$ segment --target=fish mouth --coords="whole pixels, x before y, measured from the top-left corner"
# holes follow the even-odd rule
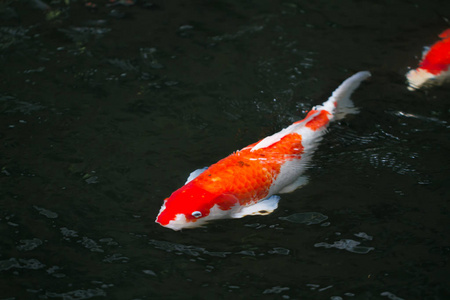
[[[155,221],[155,222],[166,228],[173,229],[171,230],[178,231],[183,229],[187,229],[201,227],[206,222],[198,222],[198,220],[188,220],[184,214],[177,214],[175,218],[176,219],[171,220],[167,223],[162,223],[159,219],[159,215]]]

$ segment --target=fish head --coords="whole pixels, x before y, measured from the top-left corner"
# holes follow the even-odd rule
[[[155,222],[163,226],[177,231],[183,229],[201,227],[211,220],[218,219],[228,218],[237,206],[238,202],[236,197],[232,195],[215,194],[199,187],[193,183],[189,183],[184,186],[173,193],[170,197],[165,199]]]

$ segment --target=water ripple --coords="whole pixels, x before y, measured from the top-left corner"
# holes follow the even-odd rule
[[[41,110],[45,108],[45,106],[43,106],[38,103],[33,103],[25,101],[18,100],[14,97],[10,96],[1,96],[0,94],[0,103],[5,106],[5,108],[4,112],[9,114],[20,113],[27,115],[31,114],[33,112]]]
[[[334,248],[348,251],[353,253],[364,254],[365,254],[376,248],[371,247],[359,246],[361,244],[360,242],[349,239],[342,239],[338,241],[336,241],[332,244],[331,244],[324,242],[314,244],[314,248],[315,247]]]
[[[42,245],[42,240],[41,240],[37,238],[32,238],[34,239],[20,240],[20,243],[22,243],[22,245],[18,245],[16,248],[20,251],[29,251],[34,249]]]
[[[164,250],[168,252],[173,252],[176,254],[185,254],[193,256],[200,256],[201,254],[205,254],[210,256],[221,257],[225,257],[232,252],[211,252],[206,250],[205,248],[193,246],[174,243],[163,241],[154,240],[150,240],[148,244],[154,245],[156,248]]]
[[[97,38],[101,37],[107,33],[111,31],[112,30],[108,28],[86,27],[76,27],[74,26],[67,29],[61,28],[58,30],[64,33],[75,42],[86,42],[93,36]]]
[[[386,152],[384,153],[379,150],[381,149],[367,149],[367,151],[363,152],[362,155],[364,158],[368,159],[371,165],[375,168],[390,168],[395,172],[402,175],[413,174],[417,174],[416,170],[413,166],[408,163],[404,162],[399,156],[403,155],[402,152]],[[414,157],[416,155],[413,153],[409,153],[410,157]]]
[[[269,250],[268,252],[269,254],[273,254],[288,255],[290,252],[290,250],[285,248],[280,247],[277,247],[273,248],[273,250]]]
[[[396,116],[405,118],[416,119],[422,121],[431,122],[436,123],[441,125],[445,125],[448,123],[435,117],[430,117],[416,114],[404,112],[402,111],[392,111],[388,113]]]
[[[56,278],[62,278],[66,276],[65,274],[58,272],[61,268],[57,266],[53,266],[48,269],[47,270],[46,272],[52,276]]]
[[[386,291],[384,292],[383,292],[379,295],[387,297],[392,300],[404,300],[404,299],[397,296],[390,292]]]
[[[267,289],[263,291],[263,294],[278,294],[284,291],[287,291],[291,288],[287,287],[275,286],[274,287]]]
[[[5,49],[13,45],[21,42],[25,40],[30,38],[27,34],[29,30],[21,27],[0,27],[0,49]]]
[[[47,218],[54,219],[58,217],[58,214],[49,210],[36,206],[33,206],[35,209],[39,211],[39,213],[47,217]]]
[[[77,242],[80,243],[86,248],[93,252],[104,252],[104,251],[95,241],[91,239],[86,237],[82,237],[82,239]]]
[[[172,252],[178,255],[186,254],[192,256],[199,257],[204,254],[209,256],[216,257],[227,257],[228,255],[235,254],[249,256],[262,256],[266,254],[289,255],[290,250],[282,247],[275,247],[265,253],[261,252],[258,253],[252,250],[243,250],[234,252],[224,251],[220,252],[214,251],[209,251],[202,247],[200,247],[175,243],[164,241],[160,241],[151,239],[148,243],[155,246],[155,248],[163,250],[167,252]]]
[[[124,256],[120,253],[114,253],[114,254],[106,256],[103,260],[105,262],[111,263],[119,261],[119,262],[126,263],[129,261],[129,258],[125,256]]]
[[[260,31],[264,29],[264,26],[260,25],[254,25],[250,26],[246,26],[234,33],[230,34],[225,34],[218,36],[211,37],[214,42],[229,41],[239,38],[248,34],[252,34]]]
[[[107,296],[106,292],[103,290],[99,288],[94,288],[96,289],[84,289],[76,290],[64,293],[46,292],[46,296],[50,298],[61,298],[65,300],[77,300],[88,299],[94,297]]]
[[[361,238],[365,240],[372,240],[373,238],[374,237],[370,236],[367,234],[363,232],[358,233],[354,234],[354,236]]]
[[[322,214],[317,212],[306,212],[304,213],[297,213],[290,215],[286,217],[279,217],[279,219],[284,220],[295,223],[305,224],[307,225],[318,224],[328,219],[328,216]]]
[[[78,233],[76,231],[68,229],[67,227],[61,227],[60,230],[63,235],[65,240],[70,240],[70,237],[78,237]]]
[[[45,264],[41,263],[39,260],[35,259],[21,259],[11,258],[9,259],[0,261],[0,271],[5,271],[13,268],[24,269],[31,269],[35,270],[40,269],[45,267]]]

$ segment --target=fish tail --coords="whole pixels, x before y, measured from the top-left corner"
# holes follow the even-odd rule
[[[358,109],[354,105],[350,98],[351,94],[356,90],[362,81],[370,77],[371,76],[370,72],[366,71],[360,71],[347,79],[334,91],[330,97],[322,106],[322,108],[330,112],[334,115],[333,120],[338,120],[344,118],[347,114],[351,114],[358,113]]]
[[[350,99],[350,97],[353,92],[360,84],[364,80],[371,76],[370,72],[366,71],[361,71],[346,79],[332,94],[329,99],[322,104],[315,107],[307,114],[305,118],[299,121],[295,122],[290,126],[274,134],[263,139],[251,147],[251,151],[255,151],[267,147],[276,143],[289,134],[296,133],[302,137],[305,146],[305,137],[308,136],[311,140],[311,131],[320,133],[316,135],[315,134],[316,140],[319,135],[323,134],[325,129],[330,121],[344,117],[347,113],[355,113],[357,110]]]

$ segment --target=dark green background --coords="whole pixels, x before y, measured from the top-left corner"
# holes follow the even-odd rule
[[[440,32],[449,26],[450,1],[138,1],[132,7],[98,0],[94,9],[83,1],[48,2],[48,10],[37,8],[34,1],[8,1],[0,3],[0,299],[88,299],[95,296],[110,299],[206,299],[253,298],[282,299],[423,299],[446,299],[450,298],[449,237],[449,156],[450,85],[412,93],[406,89],[404,75],[410,67],[416,67],[424,46],[434,43]],[[219,221],[200,229],[174,232],[153,222],[165,197],[182,185],[191,171],[205,166],[302,118],[312,106],[323,102],[344,79],[359,70],[371,70],[373,77],[352,96],[361,112],[332,125],[316,153],[309,171],[310,183],[302,189],[282,196],[278,210],[268,216]],[[320,224],[309,225],[278,219],[292,214],[318,212],[329,218]],[[359,248],[338,248],[350,240],[361,243]],[[367,254],[351,252],[360,249]]]

